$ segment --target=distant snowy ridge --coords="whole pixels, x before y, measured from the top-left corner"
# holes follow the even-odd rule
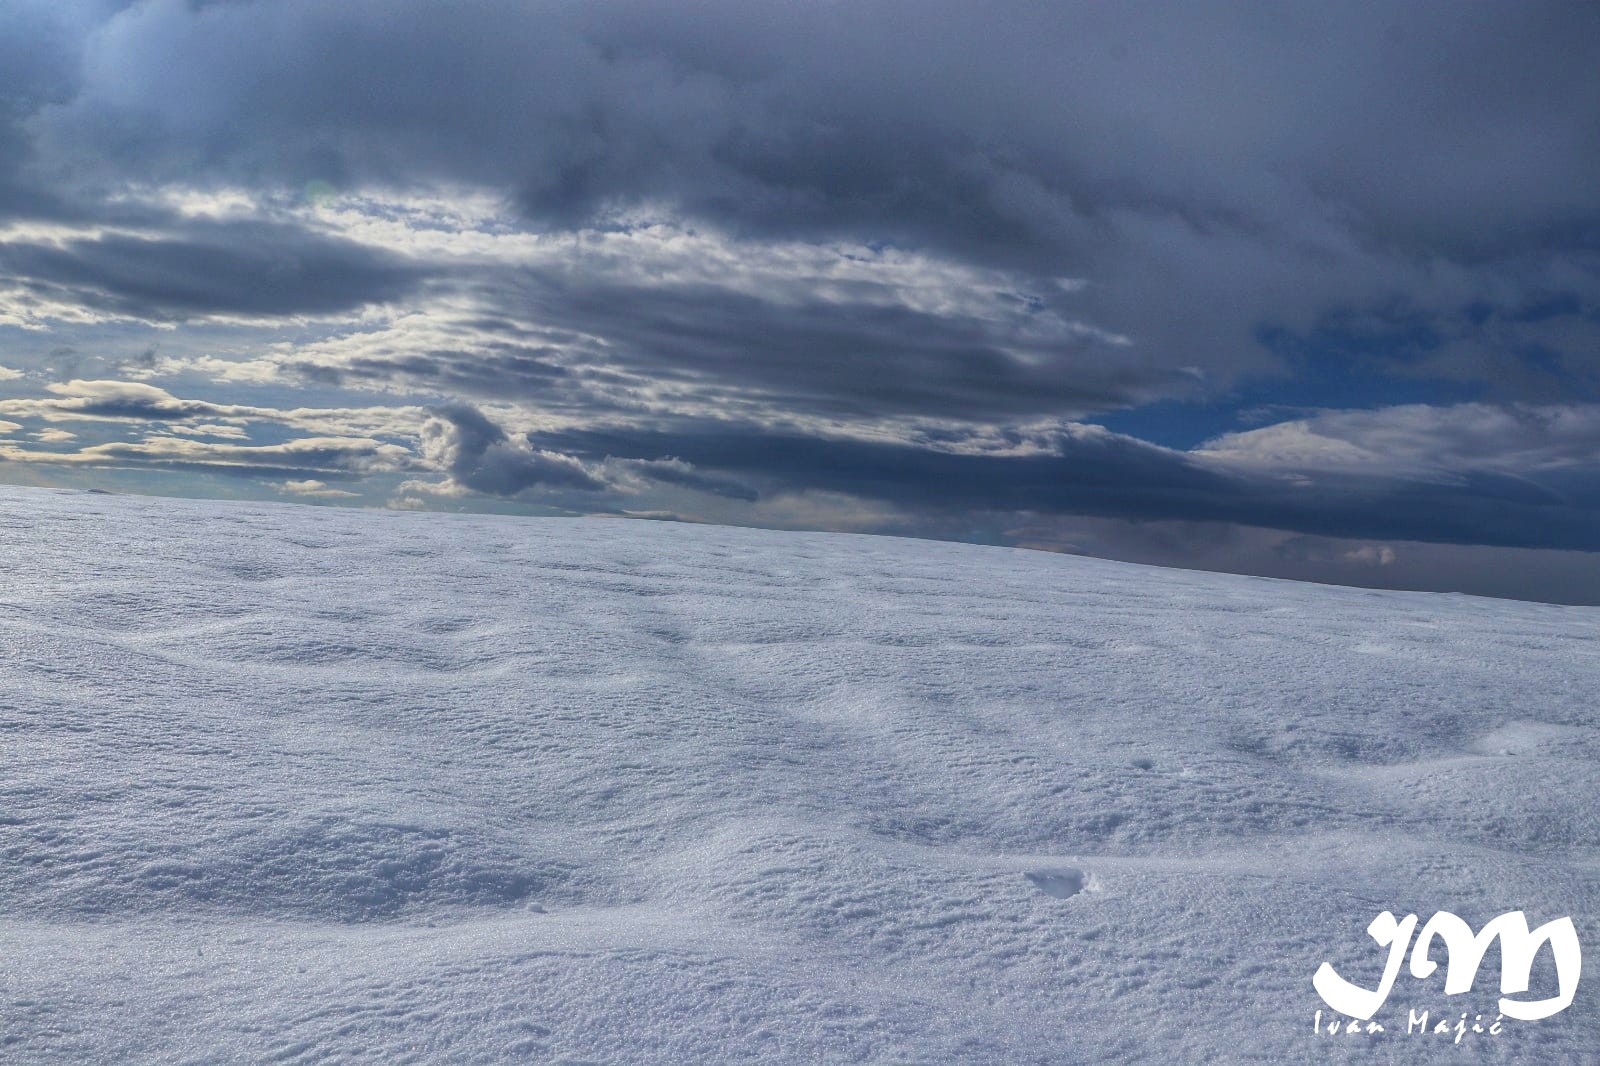
[[[946,543],[622,521],[451,516],[139,498],[4,487],[0,513],[0,1062],[803,1062],[1600,1061],[1600,609],[1304,585]],[[1382,909],[1485,920],[1508,910],[1575,920],[1592,970],[1567,1012],[1456,1048],[1444,1038],[1315,1036],[1312,974],[1322,961],[1375,985],[1382,954],[1363,931]],[[1491,1010],[1499,993],[1493,952],[1473,994],[1445,997],[1441,979],[1399,979],[1391,1009]]]

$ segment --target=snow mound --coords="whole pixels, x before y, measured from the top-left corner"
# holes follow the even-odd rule
[[[1595,978],[1560,1016],[1453,1043],[1403,1033],[1407,1009],[1495,1014],[1497,949],[1468,996],[1402,974],[1378,1036],[1318,1037],[1311,975],[1323,960],[1371,987],[1383,962],[1364,929],[1377,913],[1457,912],[1474,926],[1519,908],[1535,923],[1571,915],[1586,947],[1600,943],[1600,610],[1323,587],[942,543],[618,521],[445,516],[133,498],[0,488],[0,859],[0,1059],[8,1062],[1011,1062],[1421,1060],[1600,1062]]]

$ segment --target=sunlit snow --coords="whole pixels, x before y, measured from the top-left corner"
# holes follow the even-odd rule
[[[946,543],[622,521],[473,517],[183,501],[6,487],[0,495],[0,1061],[1112,1062],[1271,1061],[1600,1061],[1599,975],[1590,975],[1565,1013],[1466,1040],[1404,1034],[1407,1009],[1495,1014],[1499,953],[1492,950],[1470,995],[1402,974],[1374,1037],[1317,1036],[1312,975],[1323,960],[1373,986],[1383,957],[1364,931],[1375,915],[1453,911],[1475,925],[1517,908],[1535,922],[1571,915],[1589,954],[1600,944],[1600,609],[1313,586]]]

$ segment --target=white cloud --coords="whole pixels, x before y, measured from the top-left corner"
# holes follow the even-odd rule
[[[1371,410],[1325,411],[1303,418],[1216,438],[1197,449],[1196,454],[1210,460],[1261,467],[1335,471],[1422,474],[1480,469],[1518,475],[1590,466],[1600,463],[1600,405],[1494,405],[1476,403],[1447,406],[1407,405]]]
[[[165,428],[167,433],[189,436],[219,438],[237,440],[248,439],[248,434],[241,426],[221,423],[203,423],[195,424],[169,423]]]
[[[287,480],[274,486],[279,492],[302,496],[336,498],[357,498],[359,493],[330,487],[323,481],[315,479],[303,479],[301,480]]]
[[[269,469],[296,469],[367,474],[411,469],[415,464],[411,451],[403,447],[367,438],[305,437],[280,444],[248,446],[205,442],[173,437],[153,437],[137,442],[115,442],[89,446],[74,452],[42,452],[0,443],[0,459],[16,462],[127,467],[148,466],[234,470],[244,473]]]
[[[0,400],[0,414],[39,418],[51,422],[79,420],[118,422],[155,422],[169,425],[190,419],[253,421],[277,423],[319,434],[336,436],[415,435],[428,414],[424,408],[412,406],[379,406],[355,408],[298,408],[286,409],[188,399],[147,383],[116,380],[74,380],[45,386],[52,396]],[[219,420],[188,424],[188,433],[199,433],[201,425],[207,427],[205,435],[237,438],[244,435]]]
[[[1376,566],[1388,566],[1394,563],[1397,557],[1393,548],[1387,545],[1363,545],[1363,546],[1344,552],[1341,557],[1352,562]]]

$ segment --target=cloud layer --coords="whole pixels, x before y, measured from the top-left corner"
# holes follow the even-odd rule
[[[1600,93],[1600,20],[1582,5],[1352,4],[1309,6],[1014,3],[997,12],[939,0],[836,5],[254,0],[17,0],[0,11],[0,364],[0,454],[9,469],[119,478],[215,476],[308,500],[610,512],[989,539],[1183,561],[1165,539],[1188,529],[1196,558],[1263,572],[1403,571],[1440,588],[1472,579],[1461,550],[1600,551]],[[1530,596],[1560,584],[1530,575]]]

